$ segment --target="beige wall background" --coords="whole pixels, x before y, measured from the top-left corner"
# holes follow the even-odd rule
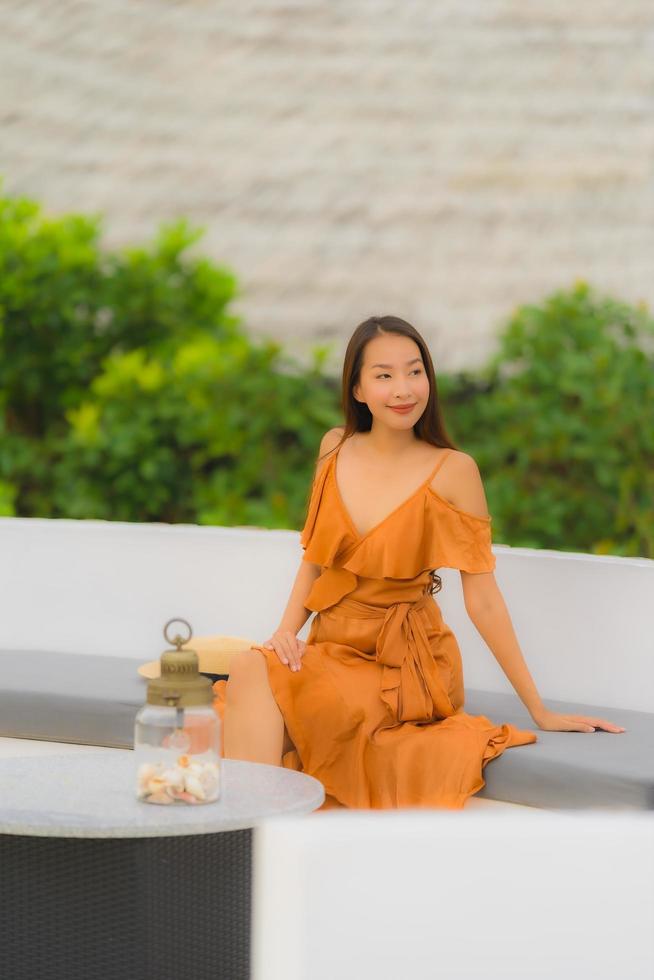
[[[334,367],[355,324],[372,313],[394,313],[410,319],[425,334],[440,368],[474,367],[492,350],[498,327],[516,305],[583,278],[630,301],[654,301],[654,4],[649,0],[530,3],[523,0],[332,0],[328,2],[169,0],[4,0],[0,36],[0,165],[5,191],[38,197],[52,213],[75,210],[104,212],[108,246],[145,241],[161,221],[183,215],[208,229],[199,249],[234,269],[243,289],[236,308],[253,334],[278,336],[302,359],[313,342],[335,341]]]

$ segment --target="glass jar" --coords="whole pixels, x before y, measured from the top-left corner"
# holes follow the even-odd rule
[[[220,719],[212,706],[213,696],[211,681],[198,673],[198,657],[194,650],[180,648],[193,635],[188,622],[189,636],[185,642],[177,635],[174,640],[177,649],[164,651],[160,659],[160,676],[148,681],[147,702],[136,715],[134,735],[137,793],[138,799],[144,802],[166,805],[178,803],[193,805],[213,802],[220,798],[222,778]],[[173,619],[164,628],[164,635],[168,640],[167,629]]]
[[[134,748],[137,772],[137,796],[141,801],[165,805],[175,803],[195,804],[213,802],[219,798],[221,786],[220,719],[211,706],[182,709],[183,719],[178,718],[179,709],[169,706],[146,704],[136,715]]]

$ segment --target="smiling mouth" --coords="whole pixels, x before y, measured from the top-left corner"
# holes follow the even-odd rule
[[[403,410],[407,410],[407,409],[415,407],[417,403],[413,403],[409,405],[403,405],[387,406],[394,410],[398,409]]]

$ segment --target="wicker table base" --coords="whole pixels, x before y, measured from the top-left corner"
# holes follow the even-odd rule
[[[249,980],[252,830],[245,830],[191,836],[130,839],[70,839],[0,836],[1,893],[0,932],[3,938],[3,975],[14,980],[217,980]]]

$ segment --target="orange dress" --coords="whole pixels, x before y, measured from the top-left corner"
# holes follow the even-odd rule
[[[485,785],[482,768],[507,748],[538,741],[536,733],[464,713],[463,667],[458,643],[430,592],[432,570],[445,566],[471,572],[491,572],[497,563],[491,549],[491,517],[482,518],[462,511],[437,494],[429,485],[449,452],[442,453],[435,469],[414,493],[368,532],[360,535],[354,527],[340,495],[334,472],[338,451],[330,456],[314,479],[306,521],[300,536],[305,559],[322,567],[304,605],[315,612],[299,672],[292,672],[271,649],[255,645],[266,659],[271,689],[295,748],[283,755],[282,766],[312,775],[323,783],[327,797],[323,809],[337,806],[378,809],[408,807],[462,809],[467,799]],[[226,680],[215,683],[215,709],[223,716]]]

